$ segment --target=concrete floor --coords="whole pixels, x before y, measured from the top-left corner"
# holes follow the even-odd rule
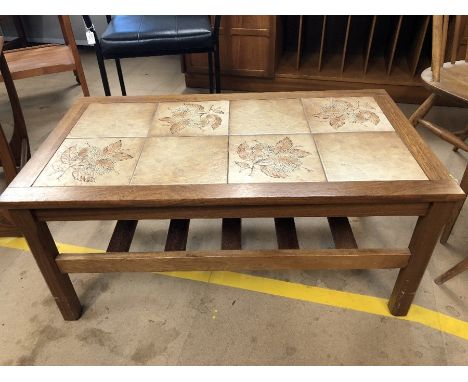
[[[73,275],[72,279],[85,309],[82,319],[73,323],[63,321],[30,253],[18,250],[0,248],[0,365],[134,365],[227,365],[250,364],[285,365],[468,365],[468,341],[415,323],[291,299],[154,274]],[[467,272],[439,287],[432,280],[466,256],[468,244],[468,206],[464,207],[447,246],[437,246],[414,303],[466,321],[468,316]],[[70,72],[16,81],[34,152],[81,92]],[[386,298],[390,295],[397,273],[396,269],[371,271],[307,271],[257,272],[253,274],[281,280]],[[123,60],[128,95],[198,92],[196,89],[186,89],[178,57]],[[415,218],[352,218],[351,222],[359,245],[363,247],[407,246]],[[65,243],[104,249],[113,229],[113,222],[50,223],[55,240]],[[243,247],[248,248],[275,248],[273,219],[246,219],[243,226]],[[299,239],[302,247],[332,247],[332,239],[325,219],[319,218],[297,219]],[[218,249],[220,241],[220,220],[192,221],[188,245],[190,249]],[[137,230],[131,250],[157,250],[163,247],[168,221],[144,221]],[[460,178],[466,164],[466,154],[452,153],[451,146],[423,131],[422,135],[455,177]],[[435,107],[429,117],[454,130],[462,128],[468,119],[467,109]],[[86,50],[82,56],[91,95],[103,94],[94,55]],[[11,135],[11,120],[6,96],[2,86],[0,107],[1,123]],[[119,95],[116,74],[113,65],[108,66],[114,94]],[[407,115],[416,105],[400,105]]]

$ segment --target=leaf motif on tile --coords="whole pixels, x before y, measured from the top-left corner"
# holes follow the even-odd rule
[[[78,152],[77,147],[78,146],[74,145],[65,150],[61,155],[60,160],[63,164],[67,164],[71,165],[76,162],[80,158]]]
[[[58,180],[69,171],[75,180],[86,183],[95,182],[98,176],[118,171],[115,168],[116,163],[133,158],[134,157],[123,150],[121,140],[117,140],[101,149],[88,143],[81,147],[74,145],[64,150],[56,162],[51,165]]]
[[[168,125],[171,135],[177,135],[186,129],[198,129],[203,131],[207,128],[214,130],[220,127],[222,123],[222,119],[221,115],[224,114],[223,110],[219,107],[212,105],[209,108],[202,105],[193,103],[185,103],[169,110],[171,114],[158,120]]]
[[[249,171],[249,176],[251,176],[255,170],[259,170],[264,174],[273,178],[287,178],[295,171],[303,167],[303,163],[301,159],[312,154],[299,148],[301,146],[295,146],[289,137],[285,137],[277,142],[273,145],[260,142],[257,140],[245,141],[238,145],[236,151],[237,155],[243,161],[235,161],[235,164],[240,168],[240,172],[245,170]]]
[[[348,101],[340,99],[330,99],[330,102],[324,105],[320,106],[320,110],[316,113],[312,115],[315,118],[329,121],[330,126],[337,130],[347,123],[357,124],[372,125],[377,126],[380,122],[380,117],[373,111],[376,108],[367,102],[360,104],[359,100],[353,101]]]

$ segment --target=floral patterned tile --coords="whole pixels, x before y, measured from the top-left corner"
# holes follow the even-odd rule
[[[89,105],[68,136],[70,138],[86,138],[109,137],[146,137],[155,111],[158,104],[152,103],[114,103],[106,104],[95,103]]]
[[[327,181],[311,134],[294,134],[290,135],[267,135],[245,136],[229,136],[229,183],[260,183],[283,182],[310,182]]]
[[[341,98],[303,98],[302,100],[306,116],[312,133],[375,131],[394,131],[392,126],[376,102],[373,97],[345,97]]]
[[[144,138],[100,138],[98,139],[65,139],[65,140],[36,180],[33,186],[82,186],[105,185],[125,185],[129,184],[144,142]]]
[[[300,99],[272,99],[270,100],[243,100],[231,101],[230,112],[230,135],[247,135],[270,134],[287,134],[308,133],[310,132]]]
[[[206,184],[227,183],[228,136],[213,136],[211,137],[156,137],[147,139],[133,177],[130,183],[137,185]]]
[[[426,175],[396,133],[392,132],[363,132],[361,133],[342,133],[318,134],[314,136],[328,181],[363,181],[396,180],[427,180]]]
[[[201,136],[228,135],[229,111],[229,101],[207,101],[205,102],[178,102],[160,103],[157,111],[154,117],[149,134],[151,136]]]

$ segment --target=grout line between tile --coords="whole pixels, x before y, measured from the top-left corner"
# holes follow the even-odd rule
[[[151,129],[154,124],[155,123],[153,123],[157,113],[158,112],[160,103],[156,103],[156,107],[150,122],[150,126],[149,127],[145,138],[148,138],[152,136],[150,134],[151,130]]]
[[[144,149],[149,139],[143,138],[143,142],[142,147],[141,149],[137,160],[130,179],[128,183],[128,185],[131,185],[136,171],[136,169],[138,165],[142,155]]]
[[[300,99],[303,113],[309,129],[309,133],[312,134],[313,134],[310,122],[305,109],[304,104],[304,98],[301,97]],[[314,142],[315,144],[315,141]]]
[[[326,182],[329,182],[329,180],[326,172],[325,169],[323,162],[322,157],[320,153],[319,148],[314,136],[316,134],[312,133],[311,132],[312,139],[314,143],[322,168],[324,175],[326,179]]]

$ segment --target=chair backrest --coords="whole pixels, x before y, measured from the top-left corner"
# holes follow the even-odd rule
[[[433,18],[432,41],[432,57],[431,66],[433,79],[434,83],[440,81],[440,72],[445,60],[446,55],[447,41],[451,41],[450,48],[450,53],[449,55],[451,64],[455,64],[460,43],[460,39],[462,32],[462,16],[459,15],[452,17],[448,15],[434,15]],[[468,44],[465,55],[465,61],[468,62]]]

